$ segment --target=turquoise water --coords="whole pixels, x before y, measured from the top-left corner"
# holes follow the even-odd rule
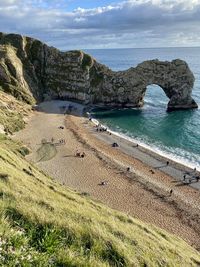
[[[176,160],[191,166],[200,169],[200,109],[167,113],[166,110],[168,99],[162,90],[159,86],[152,85],[147,88],[144,107],[140,109],[110,110],[96,110],[93,114],[100,122],[106,125],[111,129],[127,137],[135,139],[140,143],[153,149],[162,154],[172,157]],[[108,66],[114,70],[124,70],[130,67],[135,66],[139,63],[145,60],[158,58],[160,60],[171,60],[176,58],[180,58],[187,61],[196,78],[193,94],[193,96],[200,107],[200,48],[160,48],[158,49],[122,49],[88,50],[86,51],[94,56],[98,61]]]

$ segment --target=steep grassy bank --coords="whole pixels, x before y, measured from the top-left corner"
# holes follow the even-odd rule
[[[183,241],[155,227],[143,223],[114,210],[108,208],[99,203],[92,200],[85,194],[80,194],[64,187],[55,182],[50,178],[26,161],[23,156],[27,151],[17,143],[5,138],[5,135],[0,135],[0,266],[102,266],[198,266],[200,263],[200,254]]]
[[[25,123],[24,118],[30,114],[31,110],[31,106],[26,104],[23,102],[19,101],[15,98],[14,97],[3,92],[0,87],[0,125],[2,125],[6,133],[12,133],[21,129],[25,126]]]

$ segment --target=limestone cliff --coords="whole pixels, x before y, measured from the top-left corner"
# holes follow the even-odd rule
[[[169,99],[168,108],[170,110],[196,108],[197,106],[196,102],[192,99],[191,94],[194,82],[194,77],[186,62],[179,59],[174,60],[171,62],[154,60],[146,61],[140,64],[135,68],[131,68],[125,71],[114,72],[107,67],[97,62],[95,59],[81,51],[76,51],[62,52],[39,41],[31,38],[15,34],[6,34],[0,33],[0,89],[1,89],[28,103],[33,103],[44,99],[51,98],[72,99],[80,101],[86,104],[94,104],[113,107],[139,107],[143,105],[143,100],[147,86],[151,84],[157,84],[162,88]]]

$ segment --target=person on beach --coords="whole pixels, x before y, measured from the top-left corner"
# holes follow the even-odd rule
[[[195,173],[196,172],[196,168],[194,168],[191,172],[191,173]]]
[[[79,150],[76,150],[75,156],[78,157],[80,157],[81,153],[80,154]]]
[[[200,178],[200,176],[196,176],[196,181],[199,182]]]
[[[62,138],[61,140],[60,138],[59,143],[62,144],[63,142]]]
[[[84,153],[86,152],[81,152],[83,153],[79,156],[82,158],[84,158],[86,154]]]
[[[173,190],[172,188],[169,192],[169,196],[171,196],[173,192]]]
[[[77,157],[84,158],[86,156],[85,152],[83,152],[81,153],[77,148],[75,155]]]
[[[169,161],[167,161],[166,163],[167,167],[169,165]]]
[[[99,184],[103,186],[108,184],[108,182],[107,181],[103,181]]]
[[[119,146],[115,141],[112,145],[112,147],[119,147]]]
[[[127,171],[129,172],[130,171],[130,167],[127,167]]]
[[[54,142],[54,138],[52,136],[51,141],[52,145]]]

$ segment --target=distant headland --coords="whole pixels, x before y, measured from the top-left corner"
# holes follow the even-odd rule
[[[186,62],[179,59],[173,60],[172,62],[155,60],[144,61],[136,67],[123,71],[114,72],[106,66],[99,63],[89,55],[81,51],[76,51],[62,52],[53,47],[50,47],[38,40],[16,34],[8,34],[0,33],[0,88],[19,99],[32,104],[36,101],[39,102],[48,99],[71,99],[86,104],[92,104],[100,106],[119,107],[142,107],[144,103],[143,99],[148,85],[155,84],[161,87],[169,99],[167,110],[189,109],[198,107],[196,102],[191,96],[194,83],[194,76]]]

